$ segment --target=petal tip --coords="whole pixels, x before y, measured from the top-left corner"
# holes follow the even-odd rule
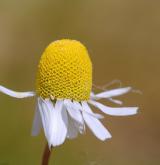
[[[112,135],[110,134],[100,139],[101,141],[105,141],[111,139],[112,137]]]

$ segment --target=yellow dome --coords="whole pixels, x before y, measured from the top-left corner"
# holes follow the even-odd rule
[[[38,67],[38,71],[36,83],[36,89],[37,95],[41,96],[42,98],[46,98],[53,97],[56,99],[70,99],[78,101],[89,100],[92,84],[92,64],[88,54],[88,52],[84,45],[82,45],[79,41],[66,39],[62,39],[51,43],[45,50],[41,57],[40,62]]]

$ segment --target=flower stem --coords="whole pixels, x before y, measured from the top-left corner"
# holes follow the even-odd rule
[[[48,145],[49,144],[46,144],[43,155],[42,161],[42,165],[48,165],[51,152],[51,150],[49,150]]]

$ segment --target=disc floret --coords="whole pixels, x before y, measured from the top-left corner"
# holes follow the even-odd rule
[[[82,45],[79,41],[66,39],[62,39],[64,40],[59,40],[52,43],[47,47],[41,57],[40,62],[38,67],[38,71],[36,84],[36,88],[37,94],[43,98],[48,98],[50,97],[58,99],[68,99],[75,100],[79,101],[88,100],[90,95],[92,84],[92,66],[91,61],[89,57],[88,52],[84,45]]]

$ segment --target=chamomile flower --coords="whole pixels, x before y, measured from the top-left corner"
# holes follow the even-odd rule
[[[97,138],[103,141],[112,137],[107,129],[103,125],[100,120],[103,116],[92,111],[90,106],[96,107],[99,111],[104,113],[108,115],[117,116],[122,116],[133,115],[137,113],[138,107],[123,107],[115,108],[104,105],[98,101],[101,99],[106,99],[117,104],[122,104],[119,100],[113,98],[127,93],[131,91],[131,87],[119,88],[111,90],[107,90],[97,94],[92,93],[92,65],[87,49],[79,41],[66,39],[62,39],[51,43],[45,50],[41,57],[38,67],[38,70],[36,80],[36,88],[35,92],[16,92],[6,88],[0,85],[0,92],[4,93],[10,96],[18,98],[35,97],[37,98],[37,100],[34,120],[33,123],[32,135],[34,136],[38,135],[43,126],[45,136],[48,142],[49,147],[61,145],[65,140],[66,138],[71,139],[76,138],[79,133],[82,134],[85,132],[86,126],[90,129]]]

